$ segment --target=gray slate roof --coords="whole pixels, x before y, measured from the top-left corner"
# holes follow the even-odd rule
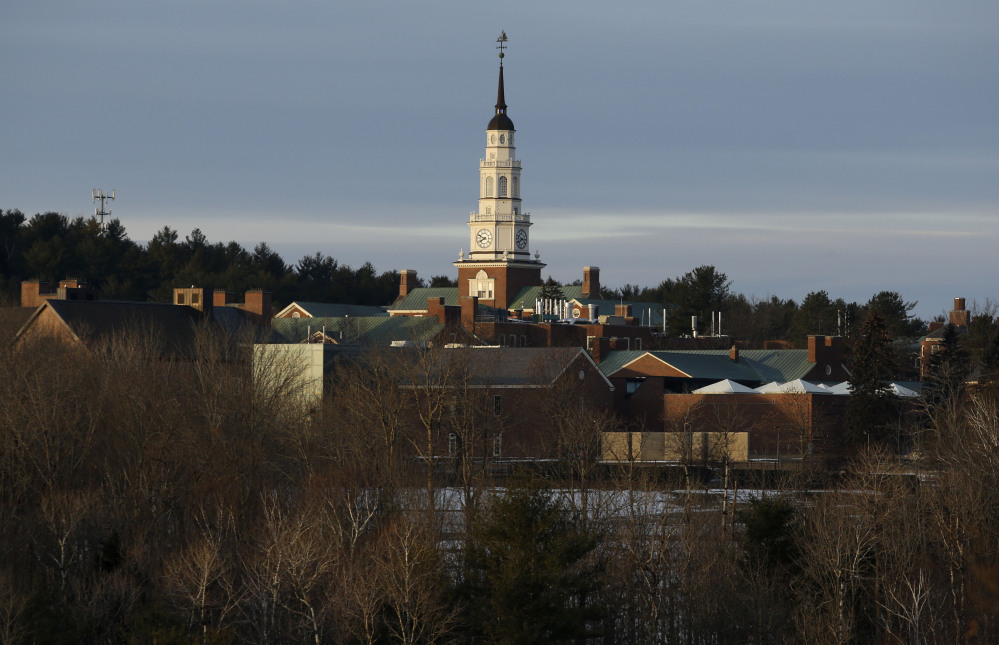
[[[217,325],[233,340],[251,342],[273,342],[281,339],[269,329],[259,324],[259,316],[243,310],[231,308],[216,308],[210,321],[206,322],[203,313],[191,307],[162,303],[111,301],[90,301],[48,300],[36,309],[17,335],[23,334],[45,307],[49,307],[80,341],[89,342],[110,338],[116,334],[131,333],[150,334],[150,338],[161,344],[164,354],[188,356],[200,325]]]
[[[19,307],[0,307],[0,342],[11,342],[20,328],[24,325],[34,312],[35,308]]]

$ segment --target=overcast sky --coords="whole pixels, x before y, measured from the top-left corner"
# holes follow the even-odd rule
[[[644,1],[507,2],[338,0],[258,1],[5,1],[0,7],[0,209],[89,215],[91,187],[117,190],[112,212],[141,243],[166,224],[185,236],[198,226],[211,241],[267,242],[290,263],[318,251],[355,266],[370,259],[379,270],[414,268],[423,276],[457,273],[451,264],[468,241],[467,214],[478,206],[478,167],[495,98],[499,30],[509,35],[505,69],[508,110],[517,127],[524,209],[532,214],[532,244],[558,280],[582,278],[582,265],[599,265],[604,286],[653,285],[706,263],[729,275],[736,293],[799,299],[814,289],[863,303],[878,290],[898,290],[925,319],[950,308],[952,298],[999,299],[999,4],[996,0]]]

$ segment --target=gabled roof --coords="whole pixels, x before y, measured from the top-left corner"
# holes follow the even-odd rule
[[[649,353],[648,351],[638,350],[616,350],[608,353],[608,355],[602,359],[599,365],[600,370],[607,376],[611,376],[639,358]]]
[[[663,351],[632,351],[612,351],[600,364],[601,371],[611,376],[643,356],[650,356],[694,379],[715,381],[725,379],[744,382],[793,381],[806,375],[817,364],[808,361],[808,350],[740,350],[738,363],[730,359],[728,350],[685,350]]]
[[[435,319],[430,317],[391,316],[377,316],[375,317],[352,317],[276,318],[272,320],[273,327],[292,343],[304,342],[311,334],[323,333],[337,344],[353,344],[373,346],[390,346],[393,341],[404,341],[429,342],[445,327]]]
[[[275,342],[283,339],[261,323],[261,316],[238,308],[224,307],[213,308],[212,314],[207,320],[201,311],[187,306],[152,302],[47,300],[35,311],[17,334],[22,335],[47,307],[66,325],[66,329],[76,340],[86,342],[125,332],[146,331],[155,333],[168,351],[185,353],[194,339],[197,327],[204,324],[216,325],[235,341],[256,342]]]
[[[727,350],[714,353],[705,353],[670,351],[655,351],[649,353],[658,359],[695,379],[714,380],[728,379],[742,381],[757,381],[759,376],[752,366],[741,360],[737,362],[730,360]]]
[[[294,301],[275,315],[281,318],[287,312],[296,307],[306,312],[309,316],[317,317],[369,316],[368,317],[389,316],[384,307],[350,304],[324,303],[304,301]]]
[[[452,361],[465,362],[461,369],[468,369],[467,375],[470,385],[496,387],[543,387],[555,383],[578,360],[582,360],[596,367],[589,355],[581,348],[558,347],[550,348],[520,348],[477,347],[445,349],[434,356],[442,367]],[[596,373],[609,389],[614,389],[611,383],[597,368]]]
[[[17,333],[33,314],[36,309],[25,307],[0,307],[0,342],[11,342]]]
[[[62,322],[68,335],[75,341],[86,343],[108,338],[116,334],[129,333],[148,333],[161,344],[164,353],[186,355],[193,346],[197,327],[202,324],[203,316],[201,312],[191,307],[160,303],[93,301],[47,300],[38,307],[17,333],[17,337],[21,338],[29,332],[35,321],[48,312]]]
[[[457,287],[420,287],[410,291],[406,297],[394,303],[386,309],[390,312],[415,311],[426,311],[428,299],[433,298],[443,297],[445,305],[454,306],[459,305],[459,293]]]
[[[775,349],[765,350],[739,350],[739,363],[747,365],[759,375],[759,382],[777,381],[786,382],[802,378],[815,367],[816,363],[808,361],[808,350],[804,349],[779,350]],[[668,353],[687,354],[719,355],[728,356],[728,350],[679,350]]]
[[[534,310],[538,299],[544,286],[531,286],[529,287],[524,287],[513,299],[509,305],[508,310],[524,309]],[[559,287],[567,300],[577,300],[582,298],[582,285],[568,285]]]

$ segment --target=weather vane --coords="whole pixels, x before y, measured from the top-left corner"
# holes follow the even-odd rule
[[[506,33],[505,35],[505,30],[501,30],[501,35],[495,42],[499,43],[496,48],[500,50],[499,57],[501,61],[501,67],[502,65],[502,59],[504,58],[504,54],[503,50],[507,47],[506,43],[508,39]]]

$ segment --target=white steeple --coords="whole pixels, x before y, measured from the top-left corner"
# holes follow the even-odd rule
[[[522,210],[520,193],[521,183],[521,162],[516,158],[514,142],[515,126],[507,114],[504,88],[503,61],[507,38],[505,32],[497,39],[500,61],[498,92],[495,114],[487,126],[485,157],[480,160],[480,196],[478,202],[478,212],[471,213],[469,222],[470,232],[470,260],[481,261],[496,260],[521,261],[530,259],[529,238],[530,216]]]

